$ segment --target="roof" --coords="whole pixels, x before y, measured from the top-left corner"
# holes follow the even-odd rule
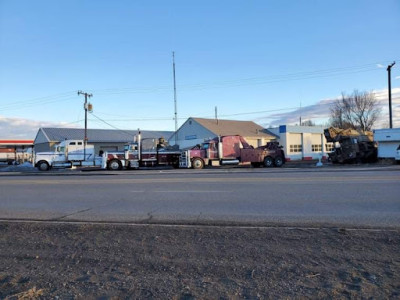
[[[261,137],[268,138],[272,139],[278,136],[259,125],[251,121],[224,120],[209,119],[199,118],[191,118],[195,121],[212,132],[216,135],[224,136],[225,135],[239,135],[245,137]]]
[[[104,142],[121,143],[130,142],[134,140],[134,136],[138,134],[138,130],[119,130],[97,129],[87,129],[88,142]],[[67,139],[75,140],[80,139],[84,140],[84,129],[76,128],[40,128],[35,140],[36,143],[40,131],[44,135],[47,142],[58,142]],[[156,138],[163,137],[167,139],[174,133],[171,131],[145,131],[141,131],[142,138]]]

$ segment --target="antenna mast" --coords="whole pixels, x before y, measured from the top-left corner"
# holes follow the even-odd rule
[[[302,126],[302,121],[301,112],[302,104],[300,100],[300,110],[299,108],[300,116],[300,122],[299,126]]]
[[[173,72],[174,90],[174,110],[175,128],[175,144],[177,144],[178,137],[177,132],[178,128],[177,111],[177,105],[176,88],[176,84],[175,67],[175,56],[174,52],[172,52],[173,60]]]

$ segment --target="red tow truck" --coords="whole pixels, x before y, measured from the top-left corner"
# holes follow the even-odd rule
[[[236,135],[231,135],[227,136],[222,136],[210,140],[189,150],[183,151],[179,159],[179,166],[182,168],[188,168],[201,169],[205,166],[235,165],[246,164],[250,164],[255,167],[265,166],[266,167],[281,167],[285,162],[285,157],[284,152],[278,142],[275,141],[266,143],[266,145],[255,148],[247,143],[247,142],[242,136]]]
[[[140,167],[170,166],[175,168],[179,168],[179,159],[181,152],[178,148],[168,146],[163,138],[159,138],[157,144],[151,149],[142,149],[142,141],[140,133],[136,137],[136,141],[125,145],[124,147],[124,151],[108,152],[103,153],[102,158],[102,168],[110,170],[120,170],[124,168],[129,169],[137,169]]]

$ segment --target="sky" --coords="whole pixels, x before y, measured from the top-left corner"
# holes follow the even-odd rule
[[[392,103],[394,128],[400,126],[400,0],[276,1],[207,1],[171,1],[39,0],[0,0],[0,139],[34,139],[39,127],[84,127],[84,96],[76,94],[79,90],[93,95],[89,100],[93,105],[93,112],[88,114],[88,128],[118,129],[175,130],[174,110],[173,51],[175,56],[176,91],[178,126],[182,125],[188,117],[214,118],[253,121],[267,128],[298,123],[300,118],[324,125],[328,123],[330,104],[343,93],[351,94],[354,90],[374,92],[382,109],[382,114],[375,128],[388,127],[388,65],[396,61],[392,69]]]

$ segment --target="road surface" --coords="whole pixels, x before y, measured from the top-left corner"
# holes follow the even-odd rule
[[[36,175],[14,176],[1,174],[0,179],[0,219],[72,221],[173,223],[189,223],[208,224],[217,223],[264,224],[309,225],[387,227],[397,227],[400,223],[400,168],[371,170],[366,168],[353,171],[317,169],[308,170],[262,169],[192,170],[138,171],[124,171],[107,173],[95,172],[59,172]]]

